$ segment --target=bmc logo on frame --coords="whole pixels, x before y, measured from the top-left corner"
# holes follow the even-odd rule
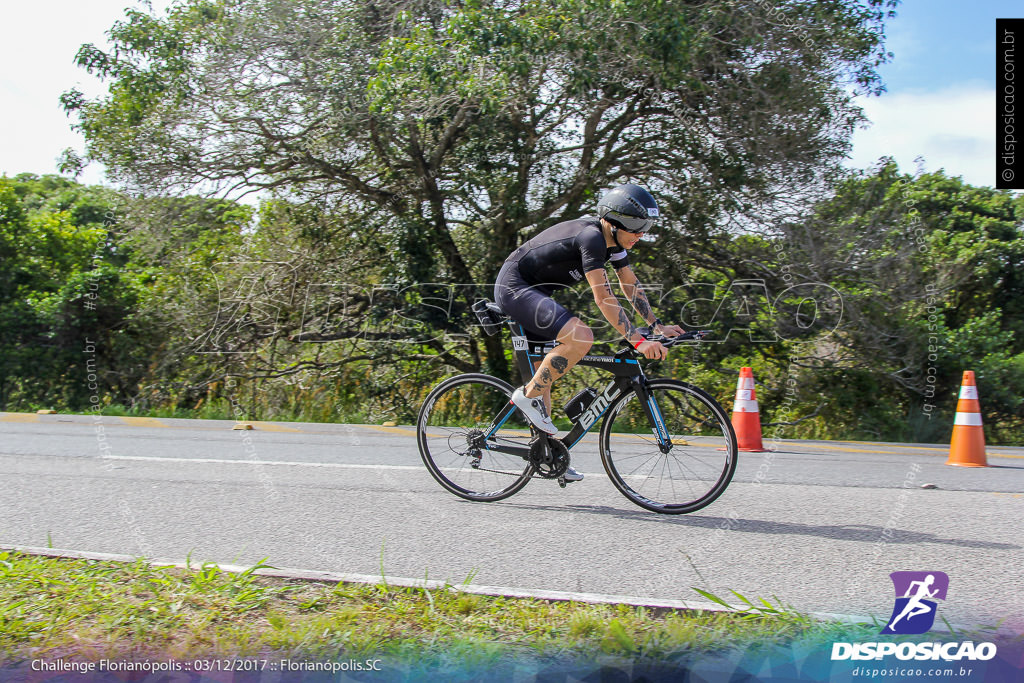
[[[891,616],[879,634],[886,635],[919,635],[927,632],[933,627],[938,607],[936,600],[945,600],[949,585],[949,577],[942,571],[898,571],[890,574],[895,592],[895,601]],[[831,660],[877,660],[893,655],[900,660],[933,660],[954,661],[958,660],[983,661],[992,659],[997,653],[996,645],[988,642],[978,643],[968,642],[901,642],[833,643]]]

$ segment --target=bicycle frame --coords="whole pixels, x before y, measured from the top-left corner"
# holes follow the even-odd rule
[[[641,401],[662,452],[667,453],[672,449],[672,443],[657,403],[647,388],[647,379],[637,359],[628,357],[630,351],[624,350],[616,354],[607,356],[586,355],[576,365],[595,367],[611,372],[615,377],[579,417],[568,434],[558,440],[570,451],[595,424],[596,424],[614,401],[625,391],[635,391]],[[528,339],[523,328],[519,323],[509,320],[508,324],[512,330],[512,342],[517,365],[523,378],[531,378],[535,372],[533,362],[541,360],[556,346],[556,342],[535,342]],[[509,403],[499,413],[485,432],[485,441],[491,439],[515,411],[514,405]],[[503,445],[492,450],[528,458],[529,448]]]

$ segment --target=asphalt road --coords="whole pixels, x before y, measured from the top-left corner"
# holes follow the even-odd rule
[[[266,559],[276,566],[338,572],[435,579],[528,589],[584,592],[703,602],[694,586],[728,597],[730,589],[814,612],[889,617],[894,595],[888,573],[897,570],[942,570],[950,576],[950,589],[940,614],[955,625],[980,626],[1001,622],[1007,630],[1024,630],[1024,448],[989,447],[989,469],[946,467],[947,449],[941,445],[850,442],[764,441],[775,452],[742,454],[734,482],[720,500],[696,513],[675,517],[645,512],[614,490],[601,467],[595,436],[589,434],[573,453],[573,465],[587,477],[563,490],[551,481],[535,481],[507,501],[485,504],[460,500],[437,485],[420,463],[412,428],[260,422],[254,431],[231,431],[233,422],[0,413],[0,543],[240,564]]]

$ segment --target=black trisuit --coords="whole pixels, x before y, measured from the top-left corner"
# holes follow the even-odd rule
[[[629,265],[627,251],[621,247],[607,247],[598,218],[582,218],[559,223],[543,231],[522,245],[507,258],[498,274],[495,289],[495,300],[505,313],[524,326],[532,339],[545,341],[554,340],[561,329],[575,315],[550,297],[553,292],[570,287],[585,279],[585,272],[604,267],[609,260],[616,269]]]

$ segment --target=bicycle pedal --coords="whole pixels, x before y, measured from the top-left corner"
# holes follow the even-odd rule
[[[565,480],[564,476],[560,476],[557,480],[560,487],[564,489],[567,485],[567,481]]]

